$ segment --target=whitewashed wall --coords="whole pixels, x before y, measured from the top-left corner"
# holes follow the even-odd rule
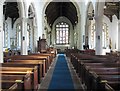
[[[113,21],[111,22],[110,31],[111,31],[110,34],[112,41],[112,48],[113,50],[118,49],[118,20],[116,16],[115,15],[112,17]]]

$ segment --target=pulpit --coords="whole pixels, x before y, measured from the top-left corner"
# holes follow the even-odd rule
[[[46,39],[41,39],[39,38],[38,42],[37,40],[38,44],[38,52],[45,53],[47,50],[47,46]]]

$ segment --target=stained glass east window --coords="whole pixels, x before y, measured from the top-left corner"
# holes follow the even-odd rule
[[[61,23],[56,24],[56,29],[55,27],[56,31],[56,44],[68,44],[69,42],[68,38],[69,40],[68,36],[69,38],[69,25],[68,24],[64,22],[59,22]]]

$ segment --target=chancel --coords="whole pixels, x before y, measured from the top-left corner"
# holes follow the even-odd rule
[[[1,0],[0,3],[0,58],[0,91],[43,91],[77,91],[120,91],[120,0]]]

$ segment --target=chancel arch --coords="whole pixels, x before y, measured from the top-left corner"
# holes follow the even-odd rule
[[[76,34],[78,35],[73,36],[73,39],[71,43],[70,41],[71,46],[69,47],[77,47],[75,48],[79,47],[80,49],[80,38],[77,37],[79,36],[83,36],[80,33],[81,28],[80,27],[80,16],[79,5],[78,7],[77,2],[67,1],[69,2],[64,1],[66,2],[55,2],[54,0],[50,2],[48,2],[47,1],[46,6],[44,6],[44,23],[43,21],[44,25],[44,28],[46,32],[45,33],[47,39],[48,37],[51,38],[48,42],[49,45],[55,45],[55,43],[56,41],[52,38],[50,34],[55,30],[52,29],[55,29],[53,25],[57,19],[58,20],[60,17],[63,20],[62,18],[66,18],[71,22],[71,26],[69,27],[73,27],[73,34],[77,33]],[[76,42],[74,43],[74,37],[78,38],[76,39],[78,40],[75,40]],[[69,36],[69,37],[71,41],[71,36]]]
[[[74,31],[72,25],[72,24],[69,19],[68,19],[65,17],[59,17],[58,20],[57,18],[53,24],[52,29],[52,36],[53,34],[52,39],[52,46],[56,47],[57,49],[61,49],[61,51],[65,51],[63,50],[67,48],[72,48],[74,45],[73,41],[74,42],[73,36],[74,38]]]

